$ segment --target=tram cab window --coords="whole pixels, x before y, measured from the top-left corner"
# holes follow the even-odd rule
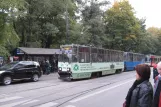
[[[59,61],[62,62],[69,62],[69,59],[66,54],[60,54],[59,57]]]

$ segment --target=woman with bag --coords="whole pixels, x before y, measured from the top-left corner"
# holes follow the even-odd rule
[[[137,65],[135,69],[136,71],[136,79],[131,87],[128,92],[127,97],[126,95],[126,100],[123,105],[123,107],[152,107],[153,93],[153,89],[151,83],[149,81],[151,72],[150,71],[150,67],[148,65],[144,64],[139,64],[141,65]]]

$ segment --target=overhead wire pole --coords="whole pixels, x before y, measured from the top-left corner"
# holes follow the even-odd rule
[[[68,44],[69,40],[69,25],[68,12],[68,5],[66,1],[65,6],[66,4],[65,9],[66,7],[65,13],[66,25],[66,44]]]

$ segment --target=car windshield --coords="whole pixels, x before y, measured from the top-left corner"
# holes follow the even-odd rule
[[[3,65],[5,66],[0,67],[0,70],[6,70],[14,67],[18,62],[12,62],[8,64]]]

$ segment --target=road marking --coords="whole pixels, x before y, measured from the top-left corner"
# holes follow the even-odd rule
[[[2,99],[1,98],[0,103],[3,102],[14,100],[19,99],[24,97],[14,96],[16,97],[11,97]]]
[[[21,105],[25,105],[37,102],[40,100],[31,100],[33,101],[29,101]]]
[[[1,94],[0,97],[0,99],[6,97],[10,96],[6,94]]]
[[[64,107],[75,107],[77,106],[69,105],[67,106]]]
[[[24,100],[22,101],[16,102],[8,104],[2,105],[0,107],[12,107],[25,102],[29,100]]]
[[[7,94],[0,94],[0,96],[7,96]]]
[[[50,103],[43,104],[39,106],[36,107],[51,107],[58,104],[59,103],[48,102]]]
[[[74,103],[82,100],[96,95],[102,93],[106,91],[108,91],[115,88],[128,83],[132,81],[134,81],[134,79],[129,81],[128,81],[118,85],[116,85],[112,87],[99,91],[92,94],[87,95],[76,99],[69,101],[72,103]]]

